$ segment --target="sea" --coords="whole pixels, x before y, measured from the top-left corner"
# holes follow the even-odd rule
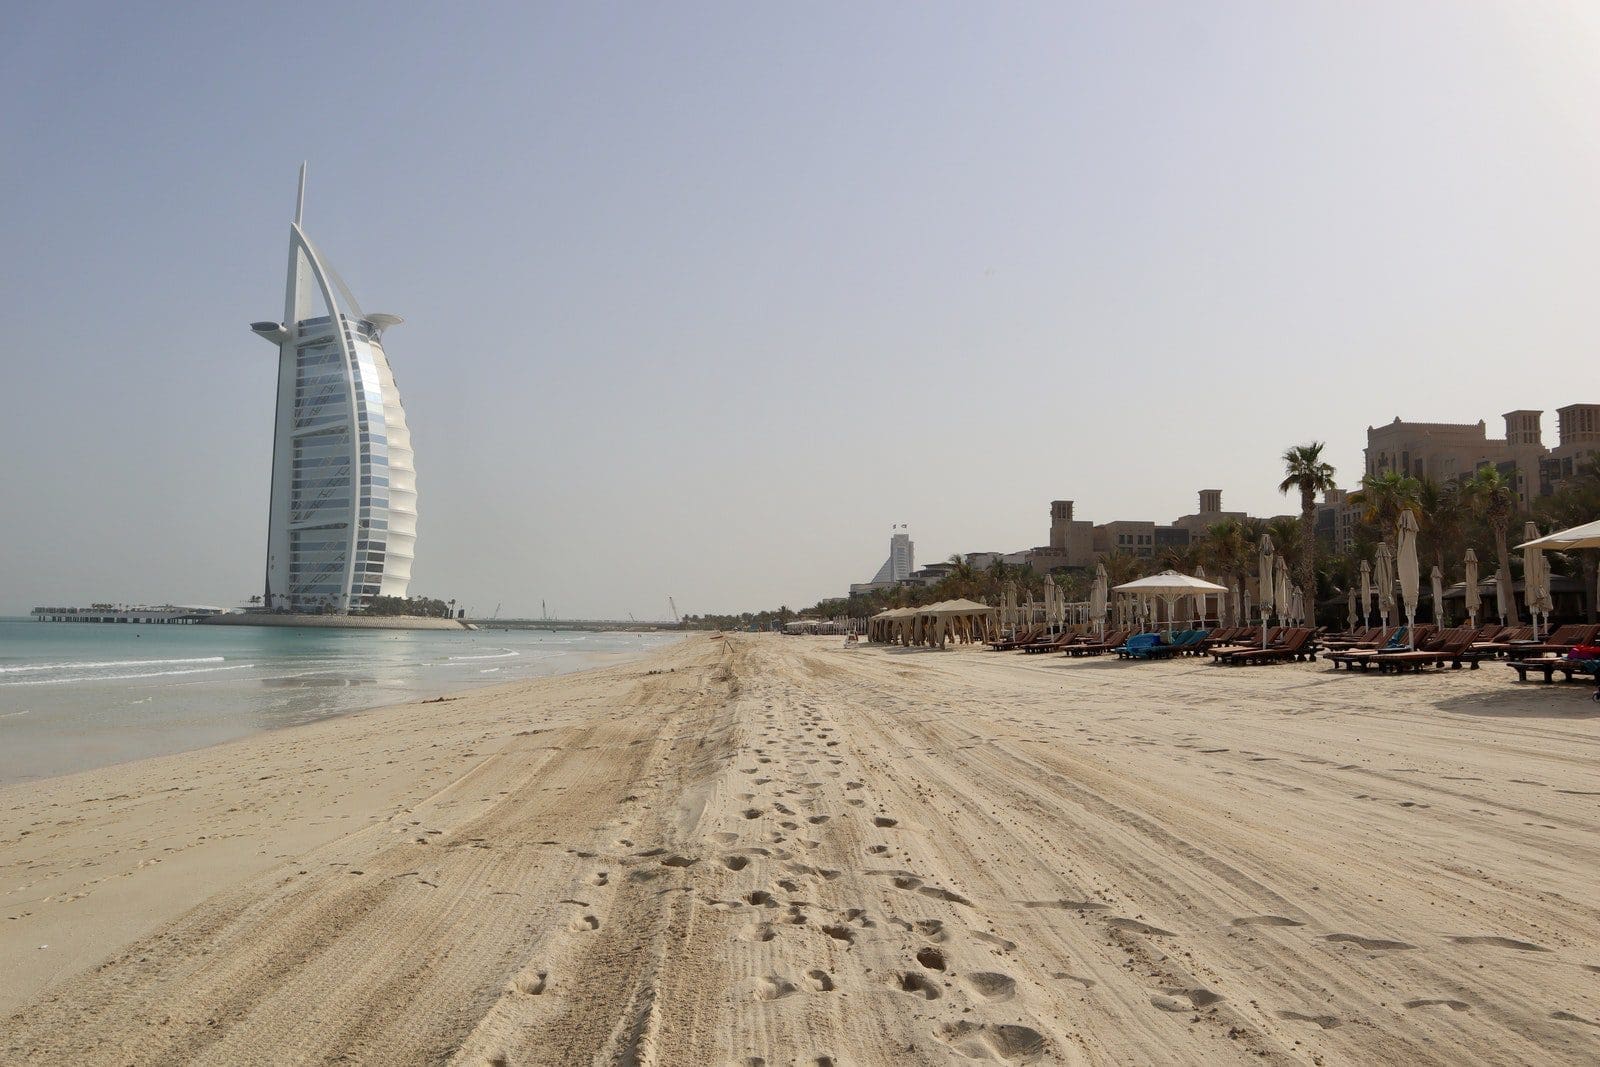
[[[519,630],[511,629],[390,631],[227,626],[45,623],[0,617],[0,784],[36,779],[195,748],[367,708],[429,698],[473,688],[588,669],[636,657],[681,639],[680,634]]]

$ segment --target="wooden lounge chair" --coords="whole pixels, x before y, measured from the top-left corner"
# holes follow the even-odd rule
[[[1491,641],[1482,639],[1474,643],[1474,650],[1495,655],[1503,655],[1508,654],[1519,645],[1531,644],[1533,637],[1533,630],[1531,626],[1505,628],[1503,626]]]
[[[1127,640],[1130,632],[1125,629],[1107,631],[1103,640],[1083,642],[1066,646],[1063,650],[1065,655],[1074,657],[1100,655],[1113,650],[1120,646]]]
[[[1530,672],[1539,673],[1544,683],[1550,684],[1554,673],[1561,673],[1566,681],[1572,681],[1574,674],[1594,674],[1596,669],[1596,662],[1592,660],[1572,660],[1564,656],[1548,655],[1535,658],[1521,660],[1513,659],[1507,664],[1517,672],[1519,682],[1525,682]]]
[[[1521,658],[1529,658],[1549,653],[1563,654],[1578,645],[1593,644],[1598,626],[1577,624],[1560,627],[1543,641],[1536,644],[1518,646],[1515,650]]]
[[[1261,631],[1260,627],[1248,627],[1243,635],[1234,643],[1217,645],[1206,650],[1215,661],[1237,652],[1270,647],[1281,642],[1285,629],[1281,627],[1268,629],[1265,644],[1260,639]]]
[[[1333,669],[1337,670],[1341,665],[1350,671],[1359,666],[1363,670],[1368,669],[1377,657],[1409,650],[1407,628],[1402,626],[1388,629],[1389,637],[1383,646],[1376,648],[1366,648],[1350,649],[1326,653],[1324,658],[1333,664]]]
[[[1449,662],[1453,669],[1459,669],[1464,661],[1469,662],[1472,669],[1477,669],[1479,656],[1470,651],[1476,633],[1468,626],[1444,632],[1429,642],[1426,649],[1385,653],[1372,658],[1381,673],[1388,672],[1418,671],[1427,666],[1442,667]]]
[[[1264,649],[1258,648],[1240,650],[1217,661],[1230,665],[1248,665],[1314,658],[1316,653],[1311,648],[1314,629],[1306,627],[1288,628],[1283,635],[1282,640]]]
[[[1054,636],[1047,636],[1043,639],[1019,647],[1017,651],[1027,654],[1036,654],[1059,651],[1071,644],[1076,643],[1082,640],[1082,636],[1069,632]]]
[[[998,641],[986,643],[991,651],[1009,651],[1037,641],[1041,638],[1045,630],[1043,626],[1032,627],[1020,634],[1014,632],[1011,637]]]

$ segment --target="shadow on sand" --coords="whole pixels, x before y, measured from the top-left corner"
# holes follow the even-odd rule
[[[1538,682],[1520,683],[1509,681],[1504,690],[1447,697],[1430,703],[1446,713],[1488,717],[1534,719],[1580,720],[1600,718],[1600,703],[1594,699],[1594,686],[1592,682],[1543,684]]]

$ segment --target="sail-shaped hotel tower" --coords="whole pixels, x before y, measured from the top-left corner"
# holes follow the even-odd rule
[[[264,604],[271,611],[358,613],[377,595],[405,597],[410,581],[416,530],[416,495],[413,453],[401,400],[380,339],[385,329],[402,321],[398,316],[364,313],[341,278],[329,266],[302,230],[306,169],[302,166],[294,221],[291,225],[284,319],[280,322],[254,322],[250,329],[280,347]]]

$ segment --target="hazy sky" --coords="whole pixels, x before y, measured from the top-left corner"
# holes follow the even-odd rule
[[[0,38],[0,282],[0,612],[97,599],[233,604],[261,590],[276,355],[246,324],[279,315],[297,164],[310,160],[306,228],[367,308],[407,317],[385,337],[416,444],[420,521],[413,593],[450,597],[487,612],[662,617],[668,593],[693,613],[809,603],[873,576],[893,523],[909,522],[920,560],[1043,543],[1051,498],[1076,499],[1079,518],[1167,520],[1194,510],[1197,488],[1222,487],[1226,506],[1275,515],[1294,506],[1275,492],[1285,445],[1324,438],[1344,481],[1358,477],[1366,426],[1395,418],[1491,423],[1505,410],[1554,407],[1600,399],[1600,6],[1588,3],[1187,3],[1144,4],[290,5],[9,4]]]

